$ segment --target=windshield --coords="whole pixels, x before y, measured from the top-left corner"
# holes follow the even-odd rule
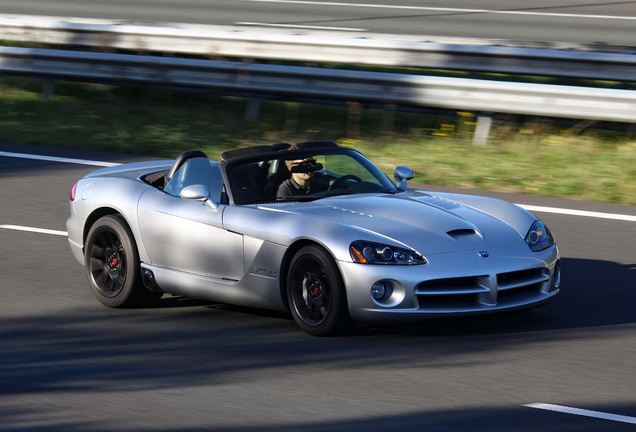
[[[397,189],[387,176],[376,166],[362,155],[354,151],[311,154],[299,152],[296,159],[293,151],[281,153],[281,158],[236,163],[228,167],[228,176],[235,204],[246,204],[313,200],[336,195],[370,193],[396,193]]]

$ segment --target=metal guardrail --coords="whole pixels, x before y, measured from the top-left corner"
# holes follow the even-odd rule
[[[605,80],[634,81],[636,76],[636,56],[634,50],[623,52],[605,52],[618,47],[590,46],[578,46],[554,43],[548,44],[512,42],[503,40],[488,40],[342,32],[323,32],[304,30],[279,30],[244,26],[234,27],[178,24],[136,24],[123,21],[54,17],[0,15],[0,39],[4,40],[90,47],[100,49],[121,49],[145,52],[168,52],[194,54],[217,58],[221,57],[274,59],[307,62],[324,62],[434,68],[457,70],[537,75]]]
[[[53,79],[108,83],[117,85],[128,84],[191,88],[275,98],[300,98],[433,107],[497,113],[506,113],[628,122],[636,122],[636,91],[478,80],[342,70],[191,59],[55,50],[0,47],[0,73],[32,76]]]

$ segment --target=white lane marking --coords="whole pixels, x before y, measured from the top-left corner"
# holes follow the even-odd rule
[[[549,213],[569,215],[589,217],[636,222],[636,216],[628,215],[607,213],[567,209],[551,207],[536,206],[523,204],[515,204],[529,211],[533,211]],[[0,151],[0,156],[4,156],[20,158],[34,159],[59,162],[109,167],[113,166],[122,165],[117,163],[65,158],[27,154],[4,152]]]
[[[581,409],[563,406],[541,403],[523,405],[527,407],[541,409],[577,415],[602,419],[632,424],[636,424],[636,417],[631,417],[595,411]]]
[[[235,24],[239,25],[252,26],[272,27],[279,28],[295,28],[313,30],[322,30],[345,31],[354,31],[358,32],[367,31],[367,29],[358,28],[338,27],[319,26],[305,25],[283,24],[266,23],[248,22],[236,22]]]
[[[62,236],[66,236],[68,235],[66,231],[62,231],[47,229],[31,227],[12,225],[0,225],[0,228],[5,229],[13,230],[30,232],[46,234]]]
[[[120,165],[121,164],[117,163],[88,160],[58,157],[38,155],[18,153],[6,152],[0,151],[0,156],[9,157],[40,160],[57,162],[78,164],[94,166],[109,167]]]
[[[332,6],[385,9],[417,10],[426,11],[454,13],[477,13],[488,14],[511,15],[574,18],[600,19],[623,20],[636,20],[635,16],[620,16],[610,15],[588,14],[563,13],[549,12],[506,10],[498,10],[463,8],[432,7],[422,6],[393,5],[337,2],[325,1],[292,0],[244,0],[242,1],[255,2],[290,4],[314,5],[323,6]]]
[[[558,214],[598,218],[636,222],[636,216],[630,215],[607,213],[559,208],[519,204],[515,204],[521,207],[525,209],[525,210]]]

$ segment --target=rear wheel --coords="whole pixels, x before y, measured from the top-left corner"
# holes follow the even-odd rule
[[[97,220],[90,230],[88,234],[85,246],[85,267],[90,287],[96,298],[103,304],[110,307],[140,306],[161,298],[161,293],[150,291],[141,284],[139,255],[132,234],[124,220],[120,216],[108,215]]]
[[[317,246],[312,245],[304,247],[297,252],[291,261],[287,281],[287,297],[292,315],[298,326],[310,334],[318,336],[340,333],[348,329],[351,324],[343,282],[341,276],[333,259],[325,250]]]

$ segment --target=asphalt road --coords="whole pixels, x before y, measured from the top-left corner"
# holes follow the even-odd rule
[[[624,46],[634,46],[633,36],[636,25],[636,2],[630,1],[595,2],[576,0],[538,0],[530,3],[519,0],[486,0],[478,2],[467,0],[342,0],[338,1],[282,0],[140,0],[130,1],[96,0],[92,1],[78,0],[0,0],[0,14],[19,14],[82,17],[149,22],[195,23],[222,25],[253,25],[280,26],[298,29],[310,28],[380,33],[499,39],[544,42],[558,41],[579,44],[604,44]]]
[[[547,307],[519,315],[432,321],[420,326],[364,328],[347,337],[315,338],[300,331],[288,316],[169,297],[153,309],[115,310],[102,307],[91,295],[81,266],[72,257],[64,235],[6,229],[6,224],[65,231],[70,187],[78,178],[97,167],[0,156],[0,243],[0,431],[326,431],[627,431],[636,429],[636,267],[636,222],[550,213],[540,213],[557,238],[563,258],[562,294]],[[512,202],[636,216],[636,207],[506,195]],[[0,144],[0,151],[121,162],[144,159],[118,155]],[[607,419],[527,407],[539,402],[621,416]]]

